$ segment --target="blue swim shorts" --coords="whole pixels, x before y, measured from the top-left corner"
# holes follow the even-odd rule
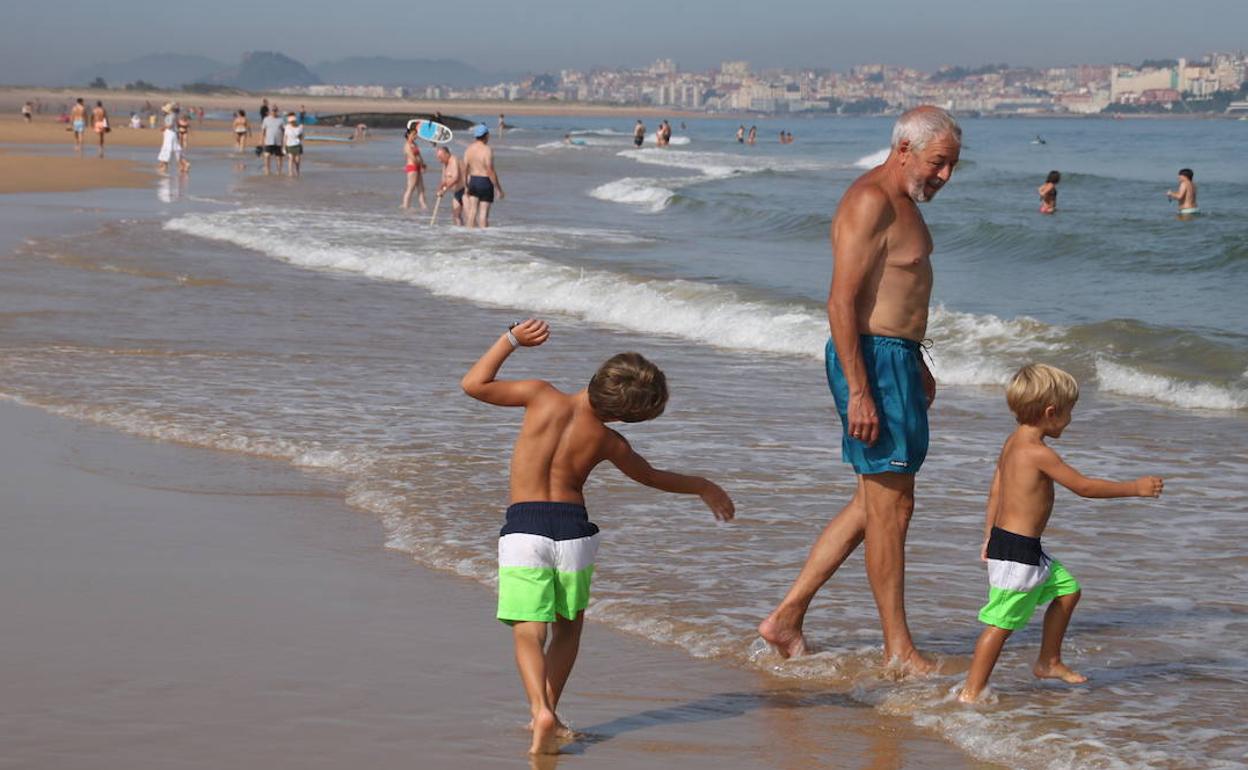
[[[848,419],[849,387],[837,358],[833,341],[829,338],[825,350],[827,379],[842,423],[842,460],[852,465],[856,473],[865,475],[889,472],[916,474],[924,461],[929,443],[927,403],[920,372],[920,348],[917,342],[903,338],[861,335],[860,346],[872,394],[880,420],[880,436],[872,447],[850,436]]]

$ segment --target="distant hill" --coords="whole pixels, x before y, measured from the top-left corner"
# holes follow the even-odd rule
[[[333,84],[399,86],[443,85],[454,87],[468,87],[498,82],[500,78],[495,74],[484,73],[461,61],[445,59],[398,59],[387,57],[351,57],[317,64],[314,70],[324,82]]]
[[[132,82],[142,80],[162,88],[177,88],[183,84],[203,80],[207,77],[226,68],[226,64],[206,57],[176,54],[150,54],[129,61],[102,63],[75,71],[70,77],[71,85],[85,85],[100,76],[112,87],[119,87]]]
[[[239,67],[227,69],[197,80],[206,83],[228,86],[253,91],[262,91],[291,86],[303,86],[317,84],[323,82],[304,65],[296,60],[277,52],[258,51],[244,54]]]

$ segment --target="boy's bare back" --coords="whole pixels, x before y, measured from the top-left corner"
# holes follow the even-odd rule
[[[997,465],[997,476],[994,482],[994,494],[990,495],[991,513],[996,526],[1011,532],[1030,537],[1040,537],[1052,512],[1054,497],[1053,479],[1039,469],[1045,460],[1060,459],[1043,441],[1018,429],[1006,441],[1000,453]]]
[[[543,380],[528,402],[521,430],[515,445],[511,462],[510,502],[539,501],[570,502],[584,504],[583,485],[595,466],[610,455],[618,455],[623,438],[601,422],[583,394],[565,394]]]

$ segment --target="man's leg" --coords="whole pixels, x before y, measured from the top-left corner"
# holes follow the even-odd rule
[[[478,205],[479,215],[478,213],[479,223],[479,227],[485,228],[489,228],[489,211],[492,204],[486,201],[480,201]]]
[[[933,669],[933,664],[920,656],[913,643],[906,620],[904,603],[905,541],[914,505],[914,476],[910,474],[880,473],[862,477],[866,517],[866,561],[867,573],[880,617],[884,640],[884,655],[886,664],[896,659],[909,669],[923,674]]]
[[[864,483],[860,475],[858,488],[851,500],[826,526],[813,546],[801,571],[781,603],[759,626],[759,634],[785,658],[806,653],[802,629],[805,614],[814,596],[863,540],[866,529],[866,509],[863,501]]]
[[[464,215],[466,227],[471,228],[477,227],[477,209],[479,199],[469,193],[464,196]]]
[[[534,754],[555,753],[554,740],[557,720],[546,696],[546,664],[544,648],[547,634],[547,624],[543,622],[517,622],[513,624],[516,661],[529,702],[532,717],[533,737],[529,753]]]

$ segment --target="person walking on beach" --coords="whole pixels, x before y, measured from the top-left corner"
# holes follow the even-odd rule
[[[163,175],[168,175],[170,161],[176,157],[179,171],[181,173],[188,173],[190,166],[189,161],[185,158],[177,130],[177,116],[180,108],[176,103],[170,102],[161,107],[164,114],[164,129],[162,135],[162,146],[158,156],[158,172]]]
[[[176,128],[181,148],[184,153],[189,149],[189,137],[191,126],[191,122],[189,116],[186,111],[179,111],[176,122]]]
[[[1194,174],[1190,168],[1183,168],[1178,173],[1178,189],[1173,191],[1167,191],[1166,195],[1169,200],[1177,201],[1179,205],[1179,219],[1186,219],[1200,213],[1197,204],[1197,191],[1193,180]]]
[[[636,122],[633,132],[633,139],[635,147],[641,148],[645,140],[646,128],[643,122],[639,118]]]
[[[267,98],[263,98],[258,111],[260,121],[263,122],[270,114],[270,107]]]
[[[262,120],[260,129],[262,136],[262,154],[264,162],[264,175],[272,174],[271,167],[276,157],[277,172],[280,176],[282,168],[282,145],[284,138],[284,124],[275,112],[269,111]],[[264,106],[267,110],[267,99]]]
[[[105,136],[111,129],[106,111],[101,101],[97,100],[96,104],[92,111],[91,121],[92,127],[98,138],[98,157],[104,158]]]
[[[250,126],[244,109],[239,109],[233,119],[232,126],[235,138],[236,152],[241,153],[245,152],[247,139],[250,137]]]
[[[84,134],[86,129],[86,110],[83,98],[79,97],[70,111],[69,117],[74,135],[75,148],[76,152],[81,153],[83,149]]]
[[[466,226],[470,228],[476,227],[485,228],[489,226],[489,212],[496,193],[500,200],[505,197],[495,169],[493,150],[489,146],[489,132],[484,124],[477,124],[473,130],[475,140],[467,149],[464,156],[465,172],[467,178],[465,198],[465,216]]]
[[[421,156],[416,128],[410,126],[405,133],[404,142],[406,186],[401,203],[401,208],[409,209],[413,192],[418,192],[418,203],[421,211],[427,210],[427,205],[423,180],[424,162]]]
[[[905,539],[914,504],[915,476],[924,461],[928,445],[927,410],[935,396],[935,380],[921,357],[920,345],[926,334],[933,275],[930,260],[932,239],[917,204],[931,199],[947,183],[960,157],[961,129],[951,116],[936,107],[924,106],[903,113],[893,128],[890,154],[883,164],[858,177],[840,200],[832,225],[833,272],[827,308],[831,334],[825,350],[828,380],[842,424],[842,460],[852,465],[859,479],[852,499],[821,532],[788,594],[759,627],[759,634],[785,658],[806,653],[802,621],[815,594],[859,545],[865,542],[867,573],[881,621],[885,664],[898,663],[909,672],[926,673],[934,667],[916,648],[907,625],[904,606]]]
[[[1069,373],[1041,363],[1020,368],[1007,388],[1007,403],[1019,424],[1001,449],[989,494],[980,559],[988,565],[989,599],[977,616],[986,626],[979,637],[959,701],[976,702],[985,687],[1006,640],[1016,631],[1026,626],[1038,606],[1047,603],[1040,651],[1032,670],[1036,678],[1059,679],[1068,684],[1083,684],[1088,678],[1068,667],[1061,659],[1062,641],[1081,593],[1079,582],[1041,547],[1041,537],[1052,514],[1055,481],[1083,498],[1161,497],[1164,485],[1162,478],[1151,475],[1120,482],[1083,477],[1044,442],[1046,438],[1058,439],[1069,424],[1078,395],[1078,383]]]
[[[293,177],[300,176],[303,150],[303,144],[304,126],[298,122],[295,112],[288,112],[286,116],[286,123],[283,130],[284,150],[288,175]]]
[[[33,104],[28,100],[23,105],[21,109],[21,113],[25,122],[27,123],[31,123],[33,119]]]
[[[448,193],[452,193],[452,220],[455,225],[464,226],[463,200],[464,190],[463,166],[459,160],[446,145],[440,145],[435,152],[437,158],[442,165],[441,181],[436,192],[437,197],[441,198]]]
[[[573,736],[555,712],[577,656],[598,545],[598,527],[589,520],[582,490],[591,471],[605,459],[640,484],[667,492],[698,495],[720,522],[734,518],[733,500],[718,486],[707,479],[655,469],[606,423],[618,421],[631,423],[655,419],[663,413],[668,396],[664,372],[638,353],[621,353],[605,361],[583,389],[567,394],[541,379],[498,380],[499,369],[516,348],[541,346],[550,336],[547,323],[531,318],[502,334],[460,380],[466,394],[487,404],[526,408],[511,462],[509,505],[498,543],[498,619],[511,626],[517,666],[529,702],[532,734],[530,754],[554,754],[559,740]]]
[[[1044,183],[1039,187],[1037,191],[1041,201],[1039,213],[1053,215],[1056,211],[1057,193],[1057,186],[1060,181],[1061,176],[1059,171],[1055,170],[1049,172]]]

